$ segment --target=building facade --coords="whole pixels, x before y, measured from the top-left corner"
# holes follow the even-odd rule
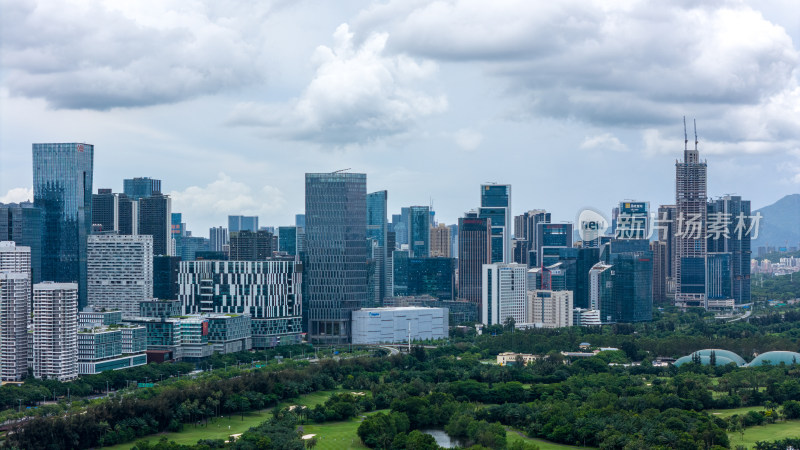
[[[440,257],[451,258],[451,229],[441,222],[437,227],[430,228],[430,257]]]
[[[404,307],[388,307],[386,308],[369,308],[353,311],[352,316],[352,332],[353,344],[372,344],[409,342],[409,336],[411,341],[446,339],[449,334],[448,311],[444,308]]]
[[[30,262],[29,267],[32,283],[37,283],[41,281],[42,216],[42,210],[36,207],[30,202],[23,202],[18,204],[0,204],[0,241],[14,241],[16,245],[30,248]]]
[[[511,185],[489,183],[481,185],[480,206],[477,217],[491,219],[491,263],[511,263],[512,218],[511,213]]]
[[[161,193],[161,180],[154,179],[147,177],[136,177],[138,178],[126,179],[123,180],[123,191],[126,196],[137,201],[143,198],[149,197],[156,193]]]
[[[119,310],[126,316],[138,315],[139,302],[153,297],[153,237],[148,235],[139,235],[135,236],[111,234],[107,235],[93,235],[88,237],[88,304],[96,309]]]
[[[473,213],[467,213],[465,217],[459,219],[458,230],[458,297],[480,305],[482,297],[482,290],[483,264],[491,264],[491,219],[479,218]]]
[[[258,221],[258,216],[253,216],[231,215],[228,218],[228,229],[229,233],[237,232],[242,231],[246,231],[255,232],[259,230]]]
[[[510,317],[517,324],[526,323],[528,318],[527,283],[527,265],[510,263],[494,263],[482,265],[482,323],[487,326],[491,325],[504,324]]]
[[[540,325],[545,328],[556,328],[573,326],[573,297],[571,291],[532,290],[528,292],[528,300],[530,304],[527,320],[528,323]]]
[[[13,381],[20,381],[28,374],[28,325],[30,314],[29,310],[31,290],[30,278],[26,268],[20,267],[21,271],[7,271],[0,268],[0,381],[4,382]]]
[[[170,197],[159,192],[154,192],[151,196],[139,198],[139,220],[138,231],[140,235],[150,235],[153,239],[153,255],[167,255],[171,256],[175,254],[172,236],[172,222],[171,201]]]
[[[707,250],[706,233],[707,213],[707,162],[700,161],[696,139],[694,150],[688,149],[688,138],[685,143],[684,158],[682,162],[676,161],[676,224],[674,244],[674,274],[676,287],[675,304],[681,307],[697,306],[706,307],[705,282],[705,261]]]
[[[366,194],[366,174],[339,172],[335,173],[306,173],[305,195],[306,251],[304,273],[306,290],[304,298],[304,317],[311,342],[319,343],[340,344],[350,342],[351,312],[360,308],[367,297]]]
[[[86,306],[87,258],[87,240],[92,228],[92,209],[93,145],[81,143],[48,143],[46,144],[33,144],[33,173],[34,205],[42,210],[42,257],[41,280],[72,283],[78,283],[79,306]]]
[[[258,231],[254,232],[247,230],[231,232],[230,237],[230,260],[241,261],[263,261],[273,257],[273,233],[266,231]]]
[[[710,227],[715,224],[713,228],[707,235],[707,252],[712,253],[730,253],[731,291],[731,295],[736,305],[751,303],[751,282],[750,263],[752,254],[751,249],[751,234],[747,232],[752,225],[750,201],[744,200],[739,196],[726,195],[718,199],[710,201],[707,208],[707,215]]]
[[[33,290],[34,309],[33,320],[33,373],[36,378],[56,379],[60,381],[70,381],[78,377],[77,358],[78,349],[77,342],[78,320],[78,283],[68,283],[42,282],[34,285]]]

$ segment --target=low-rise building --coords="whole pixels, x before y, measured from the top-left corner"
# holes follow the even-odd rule
[[[524,366],[536,360],[542,358],[537,355],[520,353],[510,352],[504,352],[497,355],[497,364],[501,365],[516,364],[518,357],[522,359]]]
[[[407,342],[410,336],[411,341],[442,339],[447,338],[449,329],[448,318],[448,311],[444,308],[404,307],[390,307],[386,308],[366,308],[352,312],[352,344],[374,344]]]
[[[123,354],[123,341],[126,335],[130,337],[133,333],[123,333],[124,326],[107,327],[103,326],[84,328],[78,332],[78,352],[77,359],[78,373],[82,375],[87,374],[96,374],[104,371],[124,369],[146,364],[147,360],[143,350],[132,354]],[[127,348],[132,348],[132,343],[127,343]],[[144,330],[140,327],[132,327],[132,329]]]

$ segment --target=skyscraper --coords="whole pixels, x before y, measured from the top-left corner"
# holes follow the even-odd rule
[[[241,261],[263,261],[273,256],[273,249],[272,245],[273,237],[273,233],[266,231],[259,231],[255,232],[245,230],[230,233],[230,260]]]
[[[383,190],[367,194],[366,200],[367,204],[367,239],[371,239],[375,241],[375,247],[372,252],[372,259],[375,265],[374,278],[375,303],[380,307],[383,303],[385,297],[390,295],[389,290],[392,275],[387,269],[391,267],[390,256],[391,254],[387,248],[387,241],[388,225],[387,221],[388,207],[388,192]]]
[[[33,290],[34,305],[33,326],[34,341],[33,346],[33,373],[36,378],[56,379],[60,381],[68,381],[76,379],[78,374],[77,359],[78,350],[77,341],[78,313],[78,285],[74,283],[64,283],[45,282],[34,285]]]
[[[29,271],[31,276],[31,284],[40,281],[41,275],[42,221],[42,211],[29,202],[24,202],[19,204],[0,204],[0,241],[12,241],[18,246],[28,247],[30,251]]]
[[[153,194],[161,192],[161,180],[153,179],[146,177],[139,177],[131,179],[124,179],[123,184],[123,191],[126,196],[135,201],[152,196]]]
[[[644,239],[648,238],[649,234],[650,219],[649,214],[650,210],[648,202],[628,201],[624,201],[619,203],[618,213],[614,236],[618,239]]]
[[[209,236],[210,240],[209,251],[215,251],[220,252],[224,251],[225,246],[229,244],[228,229],[221,226],[219,227],[213,227],[209,229]]]
[[[707,250],[706,233],[707,203],[707,163],[700,161],[696,137],[694,150],[688,149],[688,138],[685,139],[684,162],[676,162],[676,204],[675,257],[675,268],[674,273],[676,285],[675,304],[680,307],[697,306],[706,307],[705,261]]]
[[[536,266],[548,265],[547,259],[545,253],[548,248],[572,247],[573,227],[572,223],[556,223],[538,222],[536,233],[536,249],[537,259]],[[554,249],[552,255],[557,255],[558,250]]]
[[[482,297],[482,265],[491,263],[491,219],[478,218],[476,213],[467,213],[464,218],[459,218],[458,229],[458,297],[480,305]]]
[[[229,233],[241,231],[250,231],[255,232],[259,230],[258,221],[258,216],[253,216],[229,215],[228,218],[228,229]]]
[[[732,282],[732,297],[737,305],[751,303],[750,285],[751,235],[746,232],[752,224],[750,217],[751,212],[750,201],[744,200],[739,196],[726,195],[718,199],[709,201],[707,209],[709,223],[719,223],[718,232],[708,233],[707,246],[708,253],[730,253],[730,270]],[[745,230],[736,230],[739,225],[744,226]]]
[[[478,217],[491,219],[492,262],[502,262],[507,263],[511,262],[512,217],[511,214],[511,185],[493,184],[483,184],[481,187],[481,205],[478,211]]]
[[[451,229],[441,222],[437,227],[432,227],[430,230],[430,257],[451,257]]]
[[[408,228],[409,236],[408,243],[410,252],[410,256],[419,258],[428,257],[430,253],[430,208],[427,206],[411,206],[409,209],[409,230]]]
[[[366,194],[366,174],[336,172],[332,173],[307,173],[305,193],[306,237],[306,255],[304,271],[307,289],[305,293],[304,318],[307,322],[308,332],[312,342],[337,344],[350,342],[350,317],[353,310],[360,308],[367,295],[367,248],[365,244],[367,227]]]
[[[126,317],[136,316],[139,312],[138,303],[153,298],[153,237],[147,235],[133,236],[109,234],[107,235],[93,235],[88,238],[88,304],[98,310],[121,310]]]
[[[517,325],[528,321],[528,307],[527,266],[522,264],[491,263],[482,266],[482,292],[481,311],[482,323],[487,326],[505,323],[511,317]]]
[[[23,246],[18,246],[13,242],[5,241],[0,243],[0,381],[20,381],[27,375],[28,361],[28,338],[27,327],[30,315],[29,311],[31,290],[30,278],[31,274],[31,248]]]
[[[81,143],[48,143],[46,144],[33,144],[33,162],[34,204],[43,211],[41,280],[61,282],[76,282],[78,286],[78,302],[80,306],[86,306],[86,286],[87,264],[86,254],[87,238],[92,228],[92,207],[93,145]]]
[[[172,235],[172,221],[171,200],[169,196],[164,195],[159,192],[155,192],[147,197],[143,197],[139,199],[139,235],[149,235],[153,237],[153,255],[174,255],[174,249]]]

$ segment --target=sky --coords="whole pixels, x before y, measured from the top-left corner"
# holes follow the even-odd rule
[[[795,0],[709,1],[568,0],[553,2],[523,0],[249,1],[143,0],[134,2],[0,0],[0,203],[32,199],[31,143],[82,142],[94,145],[94,187],[122,191],[123,178],[157,177],[194,235],[208,236],[208,227],[225,225],[229,214],[259,215],[261,225],[290,225],[304,209],[304,173],[346,169],[367,174],[368,191],[388,190],[390,215],[404,206],[432,204],[439,221],[449,224],[478,205],[481,182],[511,183],[513,214],[541,208],[552,211],[554,221],[572,221],[585,206],[609,212],[621,200],[649,201],[652,206],[675,203],[675,160],[683,157],[685,115],[691,147],[696,119],[700,156],[708,161],[708,196],[736,194],[752,201],[753,210],[800,191],[800,20]]]

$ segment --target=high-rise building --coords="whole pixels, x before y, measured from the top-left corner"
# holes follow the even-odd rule
[[[44,378],[68,381],[76,379],[78,375],[77,364],[78,348],[77,344],[78,318],[78,283],[69,283],[42,282],[34,285],[33,290],[34,307],[33,322],[33,373],[36,378]]]
[[[178,297],[178,277],[181,258],[178,256],[156,255],[153,258],[153,297],[162,300],[176,300]]]
[[[556,328],[573,326],[573,296],[571,291],[545,290],[532,290],[527,293],[529,302],[528,315],[526,322],[536,324],[546,328]]]
[[[688,137],[685,141],[684,157],[683,162],[676,161],[676,225],[674,245],[675,245],[675,267],[674,272],[676,288],[675,303],[679,307],[697,306],[706,307],[705,261],[707,250],[706,232],[707,200],[707,163],[700,161],[696,138],[694,150],[688,149]]]
[[[619,204],[617,220],[614,237],[618,239],[649,239],[650,215],[649,202],[628,201],[624,201]]]
[[[213,227],[209,229],[209,234],[210,240],[209,251],[215,251],[220,252],[224,251],[225,247],[229,242],[228,233],[228,229],[224,227],[221,226],[217,227]]]
[[[659,242],[664,243],[665,261],[665,265],[664,274],[666,278],[664,282],[664,301],[674,301],[675,293],[675,279],[674,275],[675,265],[675,224],[677,207],[674,205],[661,205],[658,209],[656,220],[653,228]],[[655,286],[656,280],[653,281]]]
[[[305,228],[305,214],[296,214],[295,217],[295,226],[303,228]]]
[[[0,204],[0,241],[13,241],[18,246],[24,246],[30,248],[30,263],[31,283],[41,282],[42,234],[42,210],[36,207],[30,202],[24,202],[19,204]]]
[[[171,200],[169,196],[164,195],[159,192],[155,192],[147,197],[143,197],[139,199],[139,222],[138,231],[140,235],[149,235],[153,237],[153,255],[174,255],[172,223]]]
[[[570,223],[558,223],[538,222],[536,226],[536,249],[537,259],[536,266],[548,265],[546,260],[545,253],[547,247],[572,247],[573,231],[573,225]],[[557,250],[554,250],[554,255],[557,254]]]
[[[458,230],[459,232],[458,224],[454,224],[447,227],[450,229],[451,244],[450,247],[452,257],[457,257],[459,253],[458,250]]]
[[[535,256],[536,244],[536,232],[538,223],[551,223],[551,214],[541,209],[537,209],[528,211],[514,218],[515,228],[515,233],[514,237],[519,240],[524,241],[520,244],[519,253],[525,252],[526,256],[524,258],[529,266],[535,266],[537,263],[536,258],[531,258],[531,250]],[[523,260],[522,255],[518,259]]]
[[[181,303],[185,314],[245,314],[251,316],[252,346],[259,348],[273,347],[282,344],[299,343],[302,330],[302,265],[294,261],[197,261],[181,262],[179,279]]]
[[[41,279],[58,282],[78,282],[78,299],[81,306],[86,306],[86,276],[87,265],[86,254],[87,238],[92,228],[92,209],[93,145],[81,143],[49,143],[47,144],[33,144],[33,157],[34,205],[41,209],[43,216],[42,239],[42,260]]]
[[[601,259],[608,264],[612,265],[612,280],[613,284],[612,299],[615,308],[614,317],[614,322],[639,322],[652,320],[653,298],[652,294],[653,256],[647,240],[614,240],[603,246]],[[601,307],[601,319],[606,320],[602,313]]]
[[[255,232],[259,231],[258,220],[258,216],[250,216],[232,215],[228,215],[228,229],[229,233],[237,232],[242,231],[248,231]]]
[[[511,262],[512,217],[511,214],[511,185],[495,184],[481,184],[481,205],[478,211],[478,217],[491,219],[491,228],[492,262],[500,262],[507,263]]]
[[[398,249],[402,249],[403,244],[409,245],[409,213],[410,209],[407,207],[402,207],[400,215],[392,215],[392,221],[393,229],[396,234],[396,241]]]
[[[388,207],[388,194],[387,190],[383,190],[367,194],[366,200],[367,204],[367,238],[374,241],[373,247],[370,251],[374,267],[373,287],[374,299],[373,304],[381,306],[385,298],[391,294],[389,289],[392,275],[389,271],[391,264],[390,258],[391,254],[387,246],[388,225],[387,221]]]
[[[589,285],[590,293],[589,310],[600,311],[600,319],[602,323],[612,323],[616,321],[617,314],[617,310],[613,295],[613,277],[614,273],[613,266],[604,262],[599,262],[592,267],[589,273]]]
[[[480,305],[482,297],[482,265],[491,263],[491,219],[478,218],[476,213],[467,213],[464,217],[459,219],[458,228],[458,297]]]
[[[747,232],[752,225],[750,201],[744,200],[739,196],[728,195],[709,202],[707,209],[710,230],[707,236],[707,247],[708,253],[727,253],[731,254],[730,263],[730,268],[732,283],[732,297],[737,305],[750,303],[751,299],[750,283],[751,235]]]
[[[113,232],[118,230],[118,218],[117,214],[118,208],[118,196],[113,193],[111,189],[98,189],[98,193],[92,195],[92,222],[93,226],[100,226],[103,232]]]
[[[282,226],[278,228],[278,251],[287,253],[288,255],[295,256],[299,255],[299,252],[303,250],[304,233],[302,228],[295,226]]]
[[[443,257],[447,258],[451,257],[451,229],[441,222],[437,227],[432,227],[430,230],[430,257]]]
[[[669,261],[667,258],[667,246],[665,242],[659,241],[650,241],[650,249],[653,255],[653,303],[665,303],[667,300],[667,269],[669,265]]]
[[[706,259],[706,294],[708,304],[718,307],[731,307],[736,303],[733,299],[733,286],[732,253],[716,253],[708,252]]]
[[[307,173],[305,193],[306,237],[306,253],[304,273],[306,279],[305,306],[308,333],[312,342],[336,344],[349,342],[351,312],[360,308],[367,296],[366,195],[366,174],[337,172],[333,173]]]
[[[121,310],[126,317],[135,316],[139,313],[139,302],[153,298],[153,236],[144,235],[134,236],[109,234],[107,235],[93,235],[88,237],[88,304],[98,310]]]
[[[123,184],[123,191],[126,196],[135,201],[152,196],[157,193],[161,193],[161,180],[153,179],[146,177],[139,177],[131,179],[124,179]]]
[[[452,258],[409,258],[407,251],[395,251],[393,268],[395,269],[393,278],[394,296],[402,297],[427,295],[440,300],[453,300],[455,296],[455,277],[456,261]]]
[[[563,286],[559,287],[555,286],[551,286],[552,290],[565,289],[573,292],[573,302],[576,307],[587,309],[589,308],[589,271],[599,260],[599,249],[595,247],[584,248],[562,247],[552,248],[556,250],[557,258],[554,263],[560,265],[556,268],[550,268],[552,282],[553,270],[560,270],[561,279],[557,277],[559,282],[563,281]]]
[[[506,263],[483,264],[482,271],[482,292],[481,311],[482,323],[487,326],[499,324],[504,324],[510,317],[517,324],[526,323],[528,318],[527,283],[527,266],[522,264]]]
[[[12,242],[0,242],[0,381],[20,381],[27,375],[28,361],[28,338],[27,327],[30,315],[29,313],[31,288],[30,275],[31,251],[29,247],[17,246]]]
[[[264,261],[273,256],[273,233],[266,231],[254,231],[245,230],[241,231],[230,232],[230,260],[235,261]]]
[[[430,253],[430,209],[428,206],[412,206],[408,208],[409,212],[408,230],[409,234],[408,243],[410,252],[410,256],[419,258],[428,257]]]

